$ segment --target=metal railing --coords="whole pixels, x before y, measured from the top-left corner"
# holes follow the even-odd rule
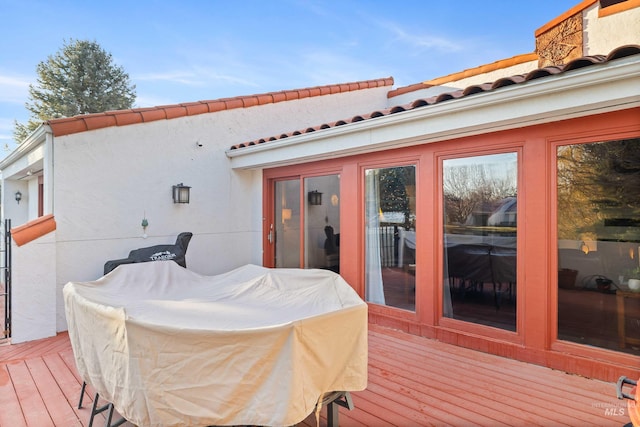
[[[11,219],[5,219],[2,233],[4,238],[0,250],[3,256],[0,259],[0,271],[2,271],[2,281],[0,284],[0,297],[4,300],[2,306],[2,328],[0,336],[0,339],[8,339],[11,335]]]

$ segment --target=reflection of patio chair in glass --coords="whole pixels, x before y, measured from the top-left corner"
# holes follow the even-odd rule
[[[325,264],[326,268],[333,271],[337,273],[339,272],[339,234],[334,234],[334,230],[332,226],[327,225],[324,229],[326,237],[324,245],[325,255]]]
[[[494,293],[496,308],[500,308],[502,296],[503,285],[507,285],[507,288],[509,299],[511,299],[513,295],[513,286],[516,282],[516,248],[494,246],[491,250],[491,263],[493,279]]]

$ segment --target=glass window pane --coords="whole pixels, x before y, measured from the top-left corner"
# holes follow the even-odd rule
[[[507,153],[443,160],[444,249],[443,312],[445,316],[466,321],[515,331],[516,323],[517,207],[517,153]]]
[[[340,250],[340,175],[327,175],[315,177],[305,178],[304,183],[306,197],[305,204],[305,268],[321,268],[339,272]]]
[[[367,301],[414,311],[415,307],[416,239],[416,209],[415,198],[416,180],[416,166],[405,166],[365,170],[365,295]]]
[[[296,268],[300,267],[300,182],[297,178],[293,180],[279,181],[275,183],[275,266],[278,268]]]
[[[562,146],[557,148],[557,217],[558,249],[558,339],[640,355],[640,289],[636,290],[633,278],[640,277],[639,251],[640,247],[640,138],[625,140]]]

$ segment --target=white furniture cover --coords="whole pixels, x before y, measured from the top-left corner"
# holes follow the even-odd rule
[[[123,265],[95,282],[67,282],[63,291],[70,338],[78,370],[83,379],[91,385],[129,421],[139,426],[274,425],[282,426],[296,424],[312,413],[324,393],[334,391],[358,391],[367,387],[367,305],[339,275],[326,270],[269,269],[250,264],[218,276],[203,276],[183,268],[170,260]]]

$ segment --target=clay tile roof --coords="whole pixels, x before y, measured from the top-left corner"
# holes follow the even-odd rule
[[[346,119],[333,122],[333,127],[341,126],[350,123],[376,118],[414,109],[426,107],[453,99],[461,98],[488,91],[498,90],[503,87],[522,84],[535,79],[559,74],[581,68],[605,63],[612,60],[622,58],[627,56],[640,54],[640,45],[626,45],[615,49],[606,56],[601,55],[587,56],[573,60],[563,66],[550,66],[534,70],[524,75],[517,75],[499,79],[494,82],[470,86],[462,90],[458,90],[424,99],[418,99],[408,104],[395,106],[391,108],[362,115],[356,116],[350,120]],[[252,141],[231,146],[231,150],[241,149],[253,145]],[[297,131],[286,135],[298,135],[315,131],[315,128],[309,128],[305,131]],[[418,85],[409,86],[413,89],[430,87],[422,83]],[[396,96],[398,90],[393,91]],[[324,124],[322,129],[327,128]]]
[[[546,66],[548,67],[541,68],[530,72],[526,75],[525,80],[531,80],[556,74],[560,73],[563,71],[562,67],[556,66]]]
[[[51,128],[54,136],[61,136],[114,126],[122,126],[147,122],[215,112],[239,108],[248,108],[253,106],[331,94],[393,85],[393,77],[379,79],[322,86],[262,94],[193,102],[172,105],[113,111],[99,113],[80,115],[68,118],[52,119],[46,122]],[[273,137],[273,141],[279,138]]]

